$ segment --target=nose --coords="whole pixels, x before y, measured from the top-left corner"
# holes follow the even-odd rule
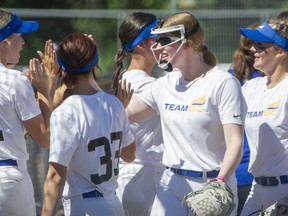
[[[256,52],[255,43],[253,43],[250,49],[252,52]]]
[[[156,40],[155,43],[153,43],[150,47],[151,50],[153,51],[157,51],[158,52],[163,50],[163,48],[160,43],[159,44]]]
[[[161,43],[156,41],[156,48],[158,52],[162,52],[164,49],[164,48],[161,44]]]

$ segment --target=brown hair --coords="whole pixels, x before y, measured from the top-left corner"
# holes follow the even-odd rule
[[[205,35],[203,30],[195,16],[193,14],[186,12],[180,12],[174,14],[167,17],[162,20],[159,26],[162,27],[166,27],[173,26],[181,24],[183,24],[185,28],[185,37],[191,39],[193,43],[193,48],[196,52],[204,54],[203,55],[204,62],[212,66],[214,66],[217,64],[217,60],[214,54],[210,52],[205,44]]]
[[[276,18],[278,19],[285,20],[286,19],[287,21],[288,17],[288,11],[282,11],[282,12],[278,14]]]
[[[121,46],[118,51],[115,57],[115,65],[114,67],[115,71],[112,77],[112,83],[111,87],[114,92],[114,95],[117,91],[118,83],[119,79],[121,79],[121,73],[123,70],[123,61],[126,56],[127,52],[125,50],[123,46],[138,36],[138,35],[143,28],[154,19],[157,17],[151,13],[135,12],[126,17],[124,21],[122,23],[119,29],[118,33],[118,37],[121,43]]]
[[[275,19],[270,19],[268,22],[271,27],[283,37],[287,40],[288,40],[288,24],[287,20]]]
[[[74,33],[67,36],[63,39],[59,45],[57,53],[57,57],[61,59],[62,63],[65,64],[65,73],[64,77],[62,81],[68,87],[70,87],[77,82],[77,76],[80,75],[76,71],[77,68],[81,67],[90,62],[94,59],[97,52],[97,48],[95,44],[92,39],[85,35],[81,33]],[[92,70],[87,70],[89,71],[81,73],[82,74],[87,74]],[[94,68],[93,73],[94,75]]]
[[[253,46],[253,41],[241,35],[240,38],[240,43],[239,41],[240,46],[234,53],[232,62],[232,66],[234,71],[234,76],[239,80],[241,84],[246,80],[250,80],[252,77],[253,72],[257,72],[257,70],[253,67],[254,61],[254,53],[249,49]],[[247,28],[251,29],[255,29],[261,24],[259,23],[252,23],[254,24],[250,24]],[[261,74],[261,72],[258,73]]]

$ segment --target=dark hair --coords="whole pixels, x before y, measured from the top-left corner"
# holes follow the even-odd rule
[[[118,33],[118,37],[121,43],[121,46],[118,51],[115,57],[115,65],[114,67],[115,71],[112,78],[112,83],[111,87],[115,94],[116,94],[118,86],[118,82],[120,78],[121,79],[120,75],[123,70],[123,60],[125,57],[127,53],[124,48],[123,46],[138,36],[138,35],[143,28],[154,19],[156,18],[156,16],[150,13],[139,12],[135,12],[126,17],[124,21],[122,23],[119,29]]]
[[[279,19],[283,20],[287,20],[288,18],[288,11],[282,11],[282,12],[278,14],[276,18]]]
[[[62,63],[66,66],[65,69],[65,73],[64,77],[62,81],[64,83],[69,87],[77,82],[77,76],[80,74],[76,72],[78,68],[82,67],[87,64],[91,62],[95,57],[97,52],[97,48],[95,44],[92,39],[85,35],[81,33],[72,33],[64,38],[59,45],[57,52],[57,58],[60,58]],[[88,74],[92,69],[81,73],[82,74]],[[93,69],[93,73],[94,75],[94,67]]]

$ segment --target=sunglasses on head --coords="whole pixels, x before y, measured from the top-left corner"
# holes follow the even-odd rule
[[[156,42],[159,43],[160,43],[161,46],[166,46],[166,45],[175,43],[181,40],[182,39],[178,37],[168,36],[160,36],[156,38]]]

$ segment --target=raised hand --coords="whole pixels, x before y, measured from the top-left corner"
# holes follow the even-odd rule
[[[32,85],[36,87],[37,91],[41,92],[42,93],[46,93],[49,89],[50,84],[50,80],[43,63],[39,63],[41,62],[36,58],[32,58],[34,59],[30,59],[29,64],[29,68],[28,77],[30,78]]]
[[[121,102],[124,107],[126,108],[128,105],[132,97],[133,93],[133,89],[131,89],[131,84],[129,81],[127,84],[126,79],[123,80],[119,80],[119,83],[117,91],[117,95],[116,95]]]
[[[47,72],[50,77],[58,77],[59,73],[60,73],[59,66],[57,62],[56,55],[56,53],[54,49],[53,44],[51,40],[47,40],[45,44],[45,51],[44,55],[41,51],[37,51],[37,52],[43,63]]]
[[[50,78],[50,84],[49,88],[51,99],[52,100],[53,100],[55,92],[57,88],[58,78],[61,72],[60,68],[57,62],[56,55],[56,53],[53,46],[52,40],[47,40],[45,44],[45,51],[44,55],[41,51],[37,51],[38,54],[41,59],[44,66],[48,75]]]

